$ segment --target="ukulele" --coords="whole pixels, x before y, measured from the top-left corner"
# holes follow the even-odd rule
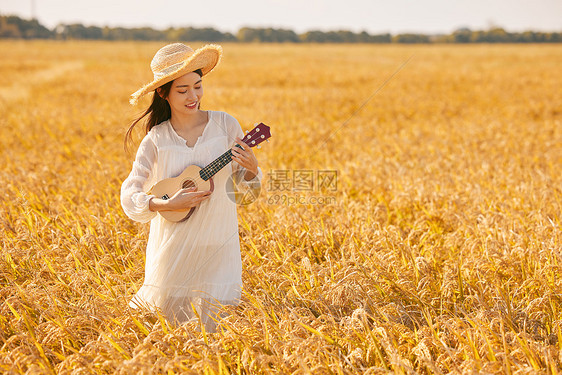
[[[212,177],[224,167],[232,161],[232,150],[230,149],[224,153],[204,168],[194,165],[189,165],[178,177],[164,179],[157,183],[150,189],[149,193],[165,200],[169,199],[180,189],[196,187],[194,191],[204,191],[208,190],[213,191],[214,187]],[[267,125],[260,123],[253,129],[247,133],[242,141],[251,148],[270,138],[270,129]],[[197,207],[192,207],[184,210],[170,211],[159,211],[160,215],[169,221],[174,222],[181,222],[187,220],[193,213]],[[236,147],[242,148],[240,145],[236,144]]]

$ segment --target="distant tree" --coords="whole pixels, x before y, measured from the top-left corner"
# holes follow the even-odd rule
[[[427,35],[421,34],[417,34],[407,33],[405,34],[401,34],[395,35],[392,39],[393,42],[398,43],[414,44],[417,43],[430,43],[429,37]]]
[[[345,39],[352,39],[350,32],[346,31],[329,31],[325,32],[316,30],[313,30],[300,35],[301,41],[309,43],[341,43],[345,41]]]
[[[344,41],[345,34],[342,34],[341,31],[328,31],[326,32],[325,33],[327,42],[336,43],[343,43]]]
[[[548,41],[552,43],[562,43],[562,32],[557,32],[559,33],[549,33]]]
[[[454,39],[452,34],[437,34],[435,35],[428,36],[431,43],[454,43]]]
[[[223,33],[213,28],[200,28],[186,27],[188,28],[168,29],[166,33],[167,37],[172,40],[191,41],[204,41],[211,42],[230,41],[234,41],[237,39],[230,33]]]
[[[534,32],[530,31],[524,31],[526,32],[519,33],[516,35],[515,40],[516,42],[521,43],[532,43],[534,40]]]
[[[166,35],[162,31],[153,29],[148,27],[144,27],[142,28],[136,28],[130,29],[130,40],[138,40],[153,41],[166,40]]]
[[[244,27],[238,30],[237,37],[238,41],[245,42],[274,42],[278,43],[291,42],[295,43],[300,41],[299,37],[294,31],[285,29],[261,28],[254,28]]]
[[[471,38],[472,32],[469,28],[460,28],[456,30],[455,30],[452,35],[451,41],[455,43],[469,43],[471,42]]]
[[[387,33],[385,34],[371,35],[370,38],[370,42],[373,43],[390,43],[392,42],[392,38],[391,34]]]
[[[473,43],[481,43],[486,41],[485,32],[483,31],[474,31],[471,33],[471,37],[470,42]]]
[[[105,26],[102,31],[103,39],[106,40],[124,40],[129,39],[130,35],[129,34],[128,29],[122,28],[120,27],[112,28]]]
[[[273,41],[285,43],[287,42],[296,43],[300,42],[300,38],[299,37],[293,30],[285,29],[270,29],[272,34]]]
[[[311,43],[325,43],[326,41],[326,36],[324,32],[320,31],[313,30],[304,33],[300,35],[300,39],[302,42]]]
[[[35,19],[29,20],[22,19],[16,16],[0,16],[0,37],[34,39],[45,39],[53,37],[53,32],[42,25]]]
[[[487,33],[489,42],[494,43],[506,43],[510,41],[510,34],[506,32],[503,28],[498,27],[490,29]]]
[[[336,32],[338,38],[341,43],[355,43],[359,42],[359,34],[357,34],[347,30],[340,30]]]
[[[471,42],[480,43],[504,43],[515,42],[517,41],[513,34],[508,33],[502,28],[498,27],[494,27],[486,31],[476,31],[471,33]]]
[[[0,16],[0,37],[3,38],[21,38],[22,36],[19,28],[16,24],[8,22],[7,17],[2,16],[1,18]]]
[[[259,42],[260,40],[259,35],[256,29],[245,27],[243,27],[238,30],[237,37],[238,41],[243,42]]]
[[[81,24],[71,24],[67,25],[60,25],[56,28],[59,33],[59,37],[63,39],[84,39],[88,40],[103,39],[103,32],[102,28],[95,26],[85,26]]]

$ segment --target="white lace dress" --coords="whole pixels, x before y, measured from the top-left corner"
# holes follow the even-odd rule
[[[241,283],[241,260],[236,205],[226,191],[232,191],[232,181],[228,178],[235,172],[242,174],[246,171],[235,162],[231,162],[213,177],[214,190],[209,199],[203,201],[187,221],[176,223],[168,221],[156,213],[149,210],[149,199],[153,196],[146,193],[155,183],[163,179],[177,176],[189,165],[206,166],[234,145],[235,136],[244,137],[238,121],[227,113],[209,111],[209,120],[194,147],[188,147],[185,140],[175,132],[168,120],[152,128],[140,143],[131,172],[121,187],[121,204],[128,217],[139,222],[150,222],[150,231],[147,245],[144,283],[130,302],[131,307],[159,308],[169,320],[181,323],[194,318],[193,305],[208,330],[214,330],[213,315],[218,304],[236,304],[240,297]],[[262,173],[259,169],[258,175],[247,184],[260,184]]]

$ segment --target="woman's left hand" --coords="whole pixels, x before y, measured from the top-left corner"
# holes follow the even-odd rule
[[[258,162],[251,148],[246,144],[238,137],[236,137],[236,143],[242,147],[242,149],[236,146],[232,147],[232,159],[237,162],[240,166],[244,167],[247,171],[244,177],[246,180],[250,180],[254,178],[258,173]]]

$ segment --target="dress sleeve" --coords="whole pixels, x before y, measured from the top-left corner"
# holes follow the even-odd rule
[[[148,222],[158,214],[149,210],[149,200],[155,196],[145,193],[148,183],[152,180],[153,174],[153,170],[157,160],[157,151],[156,146],[148,134],[140,143],[130,174],[123,183],[121,187],[121,205],[126,215],[133,220],[144,223]]]
[[[258,173],[253,179],[249,180],[245,180],[244,176],[247,170],[247,169],[241,166],[238,163],[234,162],[232,164],[233,172],[237,174],[237,179],[240,183],[245,184],[254,189],[259,189],[261,186],[261,182],[263,175],[261,168],[258,165]],[[228,132],[228,136],[229,142],[230,147],[234,146],[236,137],[243,139],[244,134],[239,123],[232,115],[226,114],[226,128]]]

